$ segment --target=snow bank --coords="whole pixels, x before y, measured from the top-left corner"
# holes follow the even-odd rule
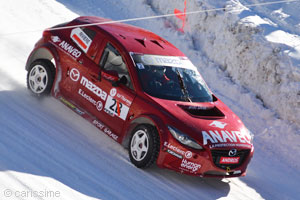
[[[203,10],[217,8],[235,9],[238,11],[223,12],[225,11],[218,11],[206,12],[195,15],[188,15],[185,29],[185,33],[192,36],[195,48],[204,52],[209,59],[218,64],[222,70],[228,73],[232,80],[240,84],[244,87],[254,92],[264,105],[272,109],[282,118],[293,122],[300,126],[300,37],[280,30],[279,21],[280,17],[276,17],[274,13],[285,14],[280,10],[275,10],[270,15],[270,9],[277,9],[273,6],[260,10],[272,18],[262,18],[256,15],[256,12],[245,7],[237,0],[233,0],[225,2],[217,1],[211,1],[187,0],[187,11]],[[148,0],[149,4],[162,14],[173,13],[175,7],[183,11],[184,5],[184,0],[172,0],[172,4],[168,1]],[[183,24],[179,19],[173,18],[168,18],[179,27]],[[280,18],[286,21],[281,21],[280,25],[287,24],[287,14]],[[294,13],[292,3],[291,2],[289,8],[290,14]],[[246,4],[256,3],[260,1],[242,1]],[[292,22],[296,23],[297,19]]]

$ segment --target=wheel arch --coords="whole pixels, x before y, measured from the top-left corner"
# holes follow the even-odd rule
[[[133,130],[138,126],[142,124],[145,124],[154,126],[156,128],[159,135],[160,141],[161,144],[165,139],[164,133],[163,135],[164,130],[164,126],[165,126],[162,121],[158,116],[152,115],[144,115],[139,117],[138,117],[133,120],[132,121],[126,130],[122,141],[122,145],[126,148],[127,148],[129,144],[129,140]]]
[[[30,67],[31,63],[32,63],[37,60],[41,59],[48,60],[53,63],[54,67],[57,68],[58,60],[58,55],[55,49],[49,45],[45,45],[40,47],[39,47],[33,50],[30,55],[28,59],[27,60],[25,68],[28,71]]]

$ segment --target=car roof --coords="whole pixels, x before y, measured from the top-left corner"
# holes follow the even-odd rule
[[[138,53],[158,55],[173,56],[186,56],[172,44],[166,40],[155,34],[147,30],[132,25],[116,22],[118,23],[112,23],[95,25],[99,30],[105,32],[109,34],[121,43],[128,52],[134,52]],[[80,24],[92,24],[112,21],[114,20],[91,16],[83,16],[75,19],[73,22]]]

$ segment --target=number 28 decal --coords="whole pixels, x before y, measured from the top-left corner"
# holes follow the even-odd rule
[[[109,113],[109,114],[113,116],[117,116],[122,119],[125,120],[126,120],[127,115],[129,110],[129,107],[120,102],[109,95],[106,102],[105,107],[105,111]]]
[[[109,109],[119,116],[120,116],[120,110],[122,109],[123,105],[122,103],[117,101],[116,99],[112,99],[113,103],[109,108]]]

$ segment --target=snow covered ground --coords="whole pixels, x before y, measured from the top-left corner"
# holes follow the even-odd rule
[[[26,89],[26,73],[24,66],[27,58],[35,43],[41,36],[43,29],[72,19],[79,15],[94,15],[111,18],[115,20],[169,13],[173,12],[174,8],[183,10],[183,0],[140,0],[99,1],[93,0],[25,0],[21,1],[1,1],[0,56],[0,179],[0,200],[13,199],[298,199],[299,195],[300,149],[299,96],[296,91],[300,89],[299,41],[299,2],[261,7],[253,7],[236,12],[213,12],[189,16],[184,35],[176,30],[181,25],[176,18],[160,19],[132,22],[132,24],[148,29],[162,36],[177,46],[194,62],[212,90],[237,114],[255,135],[255,155],[249,166],[247,176],[243,178],[227,179],[205,179],[187,176],[154,167],[147,170],[137,169],[131,164],[127,155],[127,151],[53,98],[38,100],[31,96]],[[262,1],[203,1],[189,0],[187,6],[188,10],[196,10],[205,8],[234,7]],[[43,198],[38,198],[37,193]],[[261,71],[263,65],[265,70]]]

